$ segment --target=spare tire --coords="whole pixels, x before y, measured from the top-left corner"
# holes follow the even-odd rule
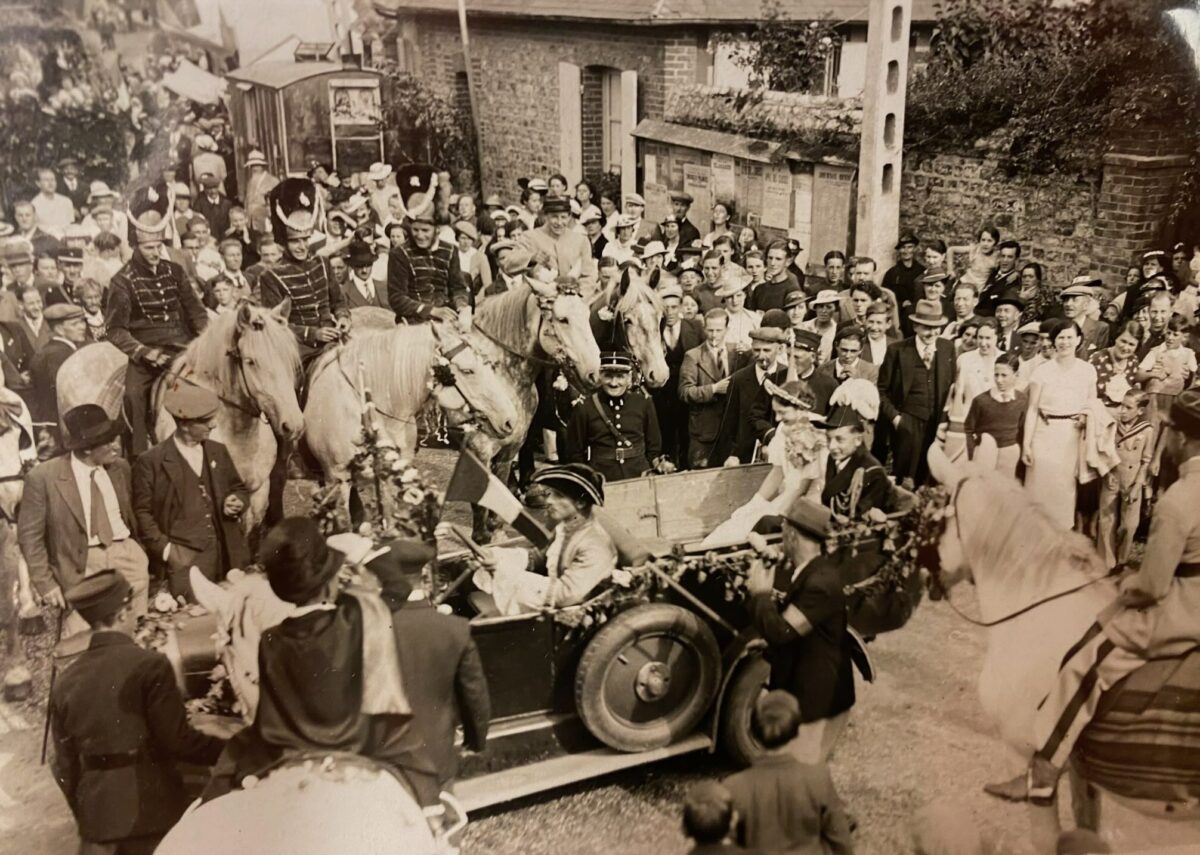
[[[663,747],[692,732],[709,708],[718,691],[722,657],[713,633],[697,615],[678,606],[660,602],[634,607],[615,616],[596,634],[584,651],[576,673],[575,693],[577,712],[589,731],[601,742],[619,751],[634,752]]]

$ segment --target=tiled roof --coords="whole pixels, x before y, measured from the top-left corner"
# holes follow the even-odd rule
[[[761,5],[753,0],[602,0],[594,3],[578,0],[466,0],[467,13],[517,17],[592,20],[653,24],[694,23],[739,23],[757,20],[761,15]],[[811,20],[829,17],[835,21],[866,22],[870,0],[779,0],[778,5],[784,17],[796,20]],[[388,16],[403,12],[435,11],[457,12],[457,0],[376,0],[375,7],[382,14]],[[913,0],[914,21],[933,21],[935,0]]]

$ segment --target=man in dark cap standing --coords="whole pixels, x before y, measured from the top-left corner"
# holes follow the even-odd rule
[[[238,520],[248,504],[248,492],[224,445],[209,439],[220,404],[215,393],[182,379],[164,393],[164,407],[176,422],[176,433],[138,457],[132,473],[133,508],[141,538],[154,564],[164,570],[172,595],[195,601],[188,575],[194,565],[210,581],[220,582],[231,568],[246,567],[251,556]]]
[[[897,254],[897,263],[885,272],[881,285],[895,293],[899,313],[902,320],[902,327],[907,333],[911,333],[907,323],[907,317],[921,296],[920,280],[925,271],[925,266],[916,260],[916,251],[919,246],[919,241],[915,233],[910,230],[904,230],[901,234],[895,247]]]
[[[672,210],[672,220],[678,224],[678,246],[691,246],[702,238],[699,230],[688,218],[688,214],[694,199],[689,193],[681,191],[672,191],[670,195]],[[660,241],[669,246],[667,237],[662,230],[662,224],[658,225],[653,232],[652,239]]]
[[[774,424],[769,405],[755,419],[755,405],[759,401],[766,379],[780,385],[786,380],[787,368],[778,363],[779,354],[786,341],[786,332],[776,326],[761,326],[750,333],[753,362],[735,371],[731,376],[725,408],[712,453],[712,460],[730,466],[752,462],[756,444]]]
[[[564,463],[587,463],[609,481],[637,478],[653,468],[661,472],[674,471],[674,465],[662,455],[661,435],[653,402],[646,396],[628,392],[634,362],[627,353],[610,352],[601,355],[601,391],[590,396],[573,410],[567,426],[567,441],[563,456]]]
[[[388,301],[396,316],[397,322],[426,322],[432,319],[458,323],[465,330],[470,328],[471,292],[460,268],[458,249],[438,241],[434,209],[437,186],[437,172],[429,165],[407,164],[396,170],[397,182],[400,192],[400,206],[410,227],[411,240],[408,244],[392,246],[389,254],[387,284]]]
[[[65,593],[68,604],[90,625],[92,632],[87,649],[63,672],[50,692],[49,717],[54,748],[52,771],[75,817],[82,842],[79,852],[89,854],[151,855],[162,836],[176,823],[190,801],[174,763],[180,761],[208,766],[217,759],[224,742],[192,729],[168,658],[136,645],[132,636],[135,622],[130,585],[115,570],[104,570],[79,582]]]
[[[129,242],[135,247],[133,258],[112,277],[106,297],[105,322],[108,340],[130,358],[125,380],[125,406],[132,436],[131,443],[134,455],[148,449],[150,430],[150,392],[154,381],[176,356],[207,324],[207,314],[181,267],[165,258],[164,239],[171,222],[170,201],[164,184],[144,188],[135,193],[129,204]]]
[[[32,406],[31,415],[36,423],[50,425],[56,430],[59,418],[57,398],[57,375],[62,363],[87,342],[87,325],[84,310],[73,303],[58,303],[47,308],[43,316],[50,329],[51,337],[43,347],[35,353],[30,362]]]

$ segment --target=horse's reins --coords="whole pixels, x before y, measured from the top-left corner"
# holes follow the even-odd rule
[[[1006,616],[989,621],[984,621],[973,618],[962,611],[951,601],[948,591],[941,582],[939,562],[930,560],[928,568],[931,578],[943,595],[943,599],[959,617],[971,624],[983,628],[992,628],[1013,620],[1035,609],[1082,590],[1109,578],[1108,576],[1101,576],[1029,604]],[[963,485],[967,479],[963,478],[956,487],[950,503],[953,508],[953,515],[957,523],[959,519],[957,502]],[[945,532],[945,523],[943,523],[942,536]]]
[[[506,353],[519,359],[529,361],[544,367],[564,367],[566,360],[560,357],[547,359],[531,353],[522,353],[481,326],[477,318],[472,321],[472,328],[477,330],[486,338]],[[540,342],[547,314],[552,311],[552,306],[542,307],[542,298],[535,293],[533,297],[538,301],[539,311],[539,325],[536,337],[536,347],[541,347]],[[552,323],[548,325],[547,334],[553,338],[561,345],[562,341]]]

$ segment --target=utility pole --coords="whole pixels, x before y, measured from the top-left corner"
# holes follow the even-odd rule
[[[480,199],[484,198],[485,190],[483,183],[482,160],[482,138],[476,86],[470,48],[466,9],[466,0],[458,0],[457,6],[470,108],[475,139],[477,181],[480,191]]]
[[[859,162],[855,254],[872,257],[882,271],[894,262],[894,247],[898,236],[903,138],[908,67],[910,26],[912,17],[911,0],[871,0],[868,25],[867,67]]]

